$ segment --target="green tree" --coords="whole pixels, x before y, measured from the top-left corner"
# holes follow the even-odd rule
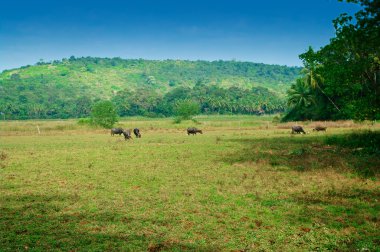
[[[176,116],[182,118],[180,119],[187,120],[192,119],[192,117],[200,113],[200,107],[198,103],[194,101],[190,100],[180,100],[182,101],[178,101],[175,106],[175,112]]]
[[[287,93],[288,97],[288,105],[294,107],[302,108],[310,106],[311,104],[315,102],[314,96],[310,89],[310,88],[307,83],[306,83],[301,79],[297,79],[296,84],[293,84]]]
[[[92,101],[89,97],[85,96],[82,97],[78,98],[77,98],[74,104],[75,104],[74,114],[75,112],[76,117],[86,117],[90,114],[91,110]]]
[[[112,128],[112,127],[118,120],[116,109],[113,103],[109,101],[100,101],[93,106],[91,114],[91,118],[94,124],[97,125],[101,126],[105,128]]]
[[[308,61],[304,61],[304,67],[301,72],[304,76],[304,80],[307,85],[312,89],[317,89],[315,93],[319,92],[323,94],[334,107],[340,112],[341,112],[339,108],[331,98],[326,93],[321,87],[321,85],[323,86],[324,79],[323,78],[319,73],[318,75],[318,68],[323,66],[320,63],[319,65],[315,56],[316,55],[314,51],[310,46],[308,50],[306,53],[305,53],[301,55],[301,57],[308,58]]]
[[[9,117],[7,118],[12,119],[12,115],[17,111],[17,106],[13,103],[7,103],[5,106],[5,114]]]
[[[321,98],[317,99],[317,108],[322,108],[322,113],[318,113],[314,119],[321,119],[322,116],[326,116],[326,119],[341,119],[352,118],[361,120],[366,119],[372,120],[380,118],[380,15],[380,6],[378,0],[346,0],[349,2],[360,4],[363,8],[353,17],[343,14],[333,21],[335,32],[335,37],[331,39],[329,44],[323,47],[318,51],[309,50],[300,56],[307,70],[305,77],[308,81],[311,87],[315,87],[315,94],[321,93],[327,100]]]
[[[45,108],[40,104],[32,104],[28,106],[27,105],[28,113],[30,118],[36,118],[36,119],[40,118],[41,114],[45,111]]]

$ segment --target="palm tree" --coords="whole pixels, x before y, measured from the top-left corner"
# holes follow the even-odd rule
[[[336,109],[340,112],[340,110],[338,107],[328,95],[324,92],[320,86],[321,83],[323,83],[323,78],[322,76],[318,74],[316,70],[321,66],[319,65],[309,64],[301,71],[304,75],[304,81],[307,85],[313,89],[315,89],[317,88],[322,94],[326,96],[329,101],[333,104]]]
[[[217,107],[217,100],[215,98],[211,97],[209,97],[208,100],[208,102],[212,112],[215,112],[215,110]]]
[[[31,106],[30,104],[28,111],[29,109],[29,116],[34,115],[35,119],[40,118],[41,113],[44,112],[44,107],[40,104],[32,104]]]
[[[219,116],[221,109],[223,105],[223,98],[222,100],[219,96],[217,99],[216,97],[215,104],[216,102],[216,107],[218,111],[217,112]]]
[[[242,104],[242,108],[243,110],[246,114],[250,114],[251,112],[251,103],[249,101],[245,100],[244,100]]]
[[[17,111],[17,110],[16,106],[12,103],[8,103],[5,105],[5,109],[4,113],[9,115],[10,120],[12,115],[12,114]]]
[[[221,98],[217,97],[210,97],[209,100],[210,106],[213,112],[217,111],[218,114],[220,114],[220,110],[222,106],[223,102],[223,100]]]
[[[238,110],[239,106],[238,102],[234,101],[231,103],[231,111],[232,113],[236,113]]]
[[[293,84],[289,90],[287,91],[288,97],[288,105],[298,107],[307,107],[313,103],[315,103],[314,95],[312,93],[308,84],[306,83],[301,79],[297,79],[296,84]]]

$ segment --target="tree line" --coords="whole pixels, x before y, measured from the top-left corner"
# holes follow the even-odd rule
[[[2,118],[15,119],[58,119],[88,117],[95,103],[102,100],[111,101],[116,107],[119,116],[175,116],[175,109],[179,103],[185,100],[191,100],[199,105],[200,113],[209,114],[256,114],[280,112],[286,110],[285,91],[299,74],[301,68],[243,62],[229,61],[193,61],[171,60],[157,61],[137,59],[103,58],[83,57],[79,58],[72,57],[47,63],[42,60],[33,66],[25,66],[18,69],[5,70],[0,75],[0,110]]]
[[[142,87],[131,90],[127,88],[116,93],[108,100],[113,103],[119,116],[133,116],[166,117],[175,116],[177,107],[185,101],[190,101],[199,105],[199,112],[205,114],[254,114],[258,115],[266,113],[272,113],[283,112],[286,107],[286,103],[285,99],[280,97],[267,89],[262,87],[247,89],[237,87],[223,88],[213,85],[209,86],[199,82],[193,87],[181,87],[175,88],[165,94],[159,93],[154,88]],[[28,103],[24,102],[16,103],[1,103],[0,110],[7,119],[28,119],[32,118],[37,119],[75,118],[88,117],[94,105],[103,99],[98,98],[92,99],[88,96],[74,97],[68,97],[50,96],[46,94],[46,98],[47,103]]]
[[[145,88],[139,88],[133,91],[125,90],[117,93],[111,100],[115,105],[120,116],[132,116],[136,115],[153,116],[171,116],[175,115],[178,104],[184,101],[192,101],[198,104],[200,109],[200,113],[207,114],[252,114],[275,113],[284,111],[286,107],[286,103],[285,99],[279,97],[274,93],[265,88],[259,87],[249,89],[245,89],[236,87],[231,87],[226,89],[213,85],[209,86],[199,82],[193,87],[178,87],[162,96],[153,89]]]

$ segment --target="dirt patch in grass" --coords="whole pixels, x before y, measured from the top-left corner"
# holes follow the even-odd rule
[[[6,164],[5,164],[7,157],[8,159],[8,154],[6,152],[2,151],[0,151],[0,169],[3,168],[7,167],[6,166]]]

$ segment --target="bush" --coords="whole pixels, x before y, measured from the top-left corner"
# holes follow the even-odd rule
[[[93,123],[91,118],[79,118],[78,123],[80,125],[92,125]]]
[[[278,125],[276,124],[280,123],[281,120],[279,116],[278,117],[277,115],[273,117],[272,122],[273,124]]]
[[[173,123],[176,124],[178,124],[182,122],[182,118],[180,117],[174,117]]]

